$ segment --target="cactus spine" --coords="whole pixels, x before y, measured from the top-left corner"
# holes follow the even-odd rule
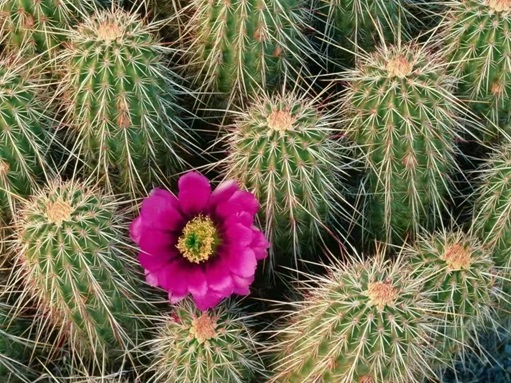
[[[22,284],[25,290],[19,302],[30,299],[38,309],[34,322],[34,330],[40,339],[46,339],[52,330],[56,330],[58,338],[52,344],[63,343],[71,352],[74,360],[91,362],[91,368],[100,367],[116,355],[115,350],[126,351],[135,338],[140,315],[136,300],[142,301],[136,290],[139,284],[130,264],[130,260],[122,251],[124,233],[121,225],[122,217],[117,211],[118,206],[112,197],[77,181],[51,181],[47,186],[36,193],[21,207],[16,220],[16,230],[13,250],[15,254],[15,273],[11,283],[15,287]]]
[[[150,368],[154,374],[149,380],[150,383],[163,382],[204,383],[216,382],[231,383],[250,382],[252,378],[263,371],[263,367],[256,353],[257,344],[251,329],[249,320],[240,316],[239,307],[231,302],[218,306],[212,310],[200,313],[190,301],[186,300],[177,305],[171,315],[161,318],[161,322],[158,326],[156,335],[148,344],[153,362]]]
[[[128,194],[132,197],[144,196],[152,184],[166,184],[166,178],[180,170],[183,161],[177,151],[178,146],[186,146],[187,140],[176,114],[174,75],[165,67],[163,60],[163,48],[155,39],[151,25],[145,25],[137,16],[118,9],[99,11],[88,18],[75,30],[69,31],[70,43],[62,53],[61,60],[65,74],[61,88],[62,102],[67,105],[67,119],[71,126],[68,132],[74,154],[83,161],[87,171],[103,181],[109,190]]]
[[[415,236],[420,224],[428,226],[436,224],[445,210],[445,198],[450,195],[447,173],[456,167],[455,156],[458,125],[456,115],[460,107],[452,92],[452,78],[446,74],[444,64],[438,56],[428,52],[420,45],[410,44],[402,46],[383,47],[361,61],[356,69],[347,75],[350,84],[345,94],[343,106],[349,121],[347,133],[359,146],[364,155],[368,171],[367,186],[369,197],[367,218],[369,228],[377,238],[390,243],[402,243],[407,235]]]
[[[461,80],[459,89],[460,97],[470,101],[472,109],[486,115],[495,123],[509,120],[511,110],[511,102],[509,96],[511,92],[511,63],[508,58],[511,54],[511,0],[467,0],[452,3],[448,16],[443,20],[443,32],[440,36],[440,42],[444,45],[441,49],[452,64],[453,73]]]
[[[247,110],[241,114],[226,137],[228,144],[228,156],[224,163],[227,178],[234,179],[254,194],[261,204],[260,215],[264,229],[269,241],[273,246],[270,253],[293,255],[297,258],[325,233],[325,223],[347,213],[341,203],[344,199],[341,192],[343,188],[342,177],[349,151],[340,139],[331,138],[336,134],[335,117],[327,112],[319,112],[317,100],[307,99],[297,94],[290,93],[271,97],[266,95],[258,96]]]
[[[307,289],[307,294],[303,302],[297,303],[297,309],[286,326],[277,331],[280,341],[275,345],[275,375],[270,383],[306,383],[310,382],[367,383],[417,383],[430,374],[428,363],[434,352],[429,342],[435,329],[429,301],[421,296],[421,282],[410,278],[410,274],[402,272],[403,262],[402,258],[393,263],[384,261],[381,252],[369,261],[354,260],[351,265],[335,264],[330,267],[328,277],[314,277]]]
[[[440,353],[447,357],[446,363],[451,361],[459,351],[463,351],[466,346],[476,344],[478,327],[484,323],[488,328],[496,316],[495,307],[497,302],[506,296],[495,288],[498,275],[494,267],[491,253],[476,238],[459,230],[451,232],[438,232],[418,239],[414,246],[409,248],[406,256],[410,261],[410,265],[416,278],[424,282],[423,290],[425,295],[433,301],[437,306],[436,310],[441,319],[437,347]]]
[[[21,64],[20,58],[16,56],[3,56],[0,60],[0,215],[3,220],[9,220],[15,206],[17,199],[28,196],[34,186],[41,178],[47,170],[48,131],[52,123],[51,118],[46,115],[45,105],[37,95],[41,88],[28,78],[25,64]]]
[[[186,27],[181,40],[190,54],[190,61],[195,69],[195,83],[201,85],[201,90],[224,93],[230,101],[242,101],[244,95],[253,95],[262,88],[275,86],[283,75],[293,74],[293,68],[306,69],[305,58],[314,51],[303,32],[309,17],[306,2],[299,0],[259,0],[255,1],[241,0],[226,1],[220,0],[193,0],[193,13],[190,19],[186,21]]]
[[[6,45],[8,50],[18,50],[30,55],[41,53],[47,53],[51,51],[66,38],[64,30],[73,25],[81,13],[91,8],[91,0],[42,0],[36,1],[14,0],[0,0],[0,33]]]

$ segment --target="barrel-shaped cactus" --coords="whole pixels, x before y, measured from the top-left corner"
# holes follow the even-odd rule
[[[33,325],[38,338],[44,340],[56,334],[58,338],[48,342],[50,347],[65,346],[71,354],[73,360],[101,367],[111,361],[109,359],[132,348],[142,316],[139,302],[143,302],[137,289],[140,285],[133,269],[127,243],[126,233],[122,225],[123,216],[118,212],[118,205],[111,196],[76,180],[63,182],[56,180],[36,192],[20,209],[15,220],[15,234],[13,250],[15,254],[15,273],[10,283],[15,287],[21,284],[24,292],[20,300],[20,305],[28,303],[38,308]]]
[[[364,185],[368,194],[367,209],[368,229],[372,232],[370,237],[397,244],[402,243],[407,236],[415,236],[420,225],[429,227],[438,223],[446,207],[446,200],[450,195],[449,173],[456,167],[455,153],[457,149],[456,142],[460,125],[456,117],[461,108],[453,93],[453,80],[446,72],[446,66],[438,55],[427,51],[424,46],[411,43],[406,45],[384,46],[361,61],[355,70],[346,75],[349,83],[342,107],[348,120],[347,135],[358,144],[365,158],[367,170],[367,181]]]
[[[166,183],[166,178],[180,170],[183,162],[178,149],[185,147],[189,137],[185,135],[176,113],[178,108],[175,102],[177,86],[173,81],[177,79],[166,66],[164,59],[165,48],[157,41],[152,24],[146,24],[137,15],[115,8],[94,13],[75,29],[69,31],[70,42],[59,57],[65,75],[61,85],[61,100],[67,108],[66,120],[70,126],[67,133],[72,154],[82,161],[85,171],[104,182],[108,189],[121,193],[128,193],[132,198],[144,195],[152,186]]]
[[[159,319],[154,337],[147,344],[152,362],[149,371],[153,374],[149,379],[150,383],[163,382],[204,383],[218,382],[227,383],[249,382],[264,370],[261,360],[257,353],[257,344],[251,322],[246,316],[242,315],[238,304],[232,302],[224,303],[211,310],[202,312],[198,310],[191,301],[185,300],[176,306],[171,314]]]
[[[298,94],[285,94],[271,97],[263,94],[257,97],[246,110],[242,111],[226,136],[228,157],[222,162],[227,178],[237,180],[239,184],[253,193],[259,201],[261,224],[272,246],[271,253],[288,257],[292,255],[296,260],[327,232],[327,228],[334,219],[347,217],[349,206],[343,198],[343,175],[349,164],[349,148],[340,136],[340,131],[335,126],[336,116],[328,112],[319,109],[317,101]],[[289,263],[281,259],[276,263]]]
[[[189,54],[189,67],[193,72],[196,86],[203,91],[220,93],[229,101],[243,102],[247,94],[256,94],[261,89],[272,88],[285,76],[304,75],[306,70],[306,58],[312,56],[314,51],[304,32],[310,18],[307,2],[300,0],[259,0],[255,1],[241,0],[226,1],[220,0],[194,0],[192,4],[191,17],[186,20],[185,29],[181,37],[182,43]]]
[[[511,54],[511,0],[467,0],[450,2],[450,9],[448,15],[442,21],[442,31],[439,35],[440,49],[451,63],[451,72],[461,79],[459,90],[460,98],[469,101],[472,109],[490,118],[493,123],[504,123],[509,119],[511,111],[511,102],[509,96],[511,92],[511,63],[508,58]]]
[[[297,306],[295,313],[289,317],[287,325],[278,330],[277,334],[280,338],[276,341],[273,383],[299,383],[322,382],[351,383],[417,383],[430,374],[429,364],[434,357],[435,351],[431,340],[435,330],[435,320],[431,315],[433,311],[430,302],[421,296],[421,281],[410,278],[411,274],[403,272],[404,258],[391,263],[383,260],[382,254],[377,254],[376,258],[366,261],[355,260],[349,265],[342,264],[329,266],[329,276],[317,276],[306,289],[307,294]]]
[[[460,230],[450,232],[444,231],[420,237],[413,246],[407,249],[406,254],[415,278],[423,281],[423,293],[436,304],[436,312],[440,319],[436,347],[446,359],[447,364],[455,359],[457,353],[465,351],[467,346],[474,346],[478,340],[478,331],[481,325],[489,327],[496,316],[496,307],[499,301],[506,298],[505,293],[496,288],[499,276],[492,259],[492,253],[475,237]]]
[[[0,0],[0,34],[8,50],[22,51],[24,54],[33,55],[40,53],[50,54],[61,43],[66,39],[65,29],[72,27],[83,14],[92,8],[93,0],[42,0],[36,1],[14,0]]]
[[[16,201],[29,195],[33,187],[49,170],[46,160],[50,139],[48,134],[52,121],[45,108],[44,102],[40,99],[39,94],[45,92],[46,88],[34,83],[28,78],[26,68],[18,56],[7,55],[0,58],[0,215],[4,220],[9,219],[14,209]]]

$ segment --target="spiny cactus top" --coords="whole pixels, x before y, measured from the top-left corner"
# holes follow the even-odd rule
[[[364,153],[368,172],[367,186],[370,197],[367,216],[374,236],[388,242],[401,243],[407,235],[415,235],[420,225],[431,225],[438,221],[445,208],[445,199],[449,194],[448,173],[456,167],[454,154],[460,125],[457,121],[457,114],[461,107],[453,95],[453,79],[447,74],[445,65],[438,54],[429,53],[424,46],[413,44],[400,46],[383,47],[362,60],[357,68],[346,76],[349,82],[343,105],[350,124],[346,133],[360,145],[360,150]]]
[[[26,67],[17,56],[2,56],[0,60],[0,214],[4,220],[9,218],[14,208],[15,199],[25,197],[30,194],[32,188],[42,177],[45,173],[46,157],[50,140],[48,131],[51,127],[52,119],[46,115],[44,102],[38,97],[38,93],[46,91],[45,87],[31,82],[27,75]]]
[[[74,26],[80,16],[92,8],[92,0],[39,0],[35,1],[19,0],[0,0],[0,33],[4,39],[8,49],[13,50],[19,49],[25,53],[33,54],[38,53],[47,53],[60,43],[66,39],[65,29]]]
[[[443,46],[441,49],[452,64],[455,74],[461,79],[459,91],[462,98],[468,101],[473,101],[472,106],[475,110],[489,116],[494,123],[502,119],[509,119],[511,111],[511,103],[510,99],[511,85],[511,0],[464,0],[452,3],[448,16],[443,21],[443,31],[440,35],[440,39]]]
[[[169,382],[192,383],[249,383],[256,373],[261,372],[263,368],[261,361],[257,354],[256,340],[252,332],[250,320],[242,316],[238,306],[231,302],[219,306],[207,312],[199,312],[190,301],[186,300],[180,303],[171,314],[158,320],[157,331],[153,339],[147,343],[152,361],[150,369],[154,374],[148,381],[152,383]]]
[[[227,179],[234,178],[244,187],[254,193],[262,206],[260,212],[265,231],[272,246],[272,254],[284,253],[298,258],[302,253],[310,248],[316,239],[326,232],[325,227],[335,218],[340,218],[344,212],[340,205],[344,201],[342,179],[343,173],[347,165],[348,149],[340,138],[334,138],[341,133],[335,126],[337,116],[319,110],[317,102],[299,95],[290,93],[271,97],[263,93],[254,100],[249,109],[240,113],[238,119],[230,129],[226,137],[228,158],[222,161]]]
[[[468,345],[472,346],[477,342],[478,334],[478,327],[482,324],[489,328],[495,316],[495,308],[500,299],[506,298],[504,293],[495,288],[498,277],[492,258],[492,254],[476,238],[459,230],[451,232],[439,232],[419,238],[412,248],[406,250],[406,256],[416,278],[424,282],[423,291],[437,305],[436,312],[441,319],[437,345],[438,349],[449,359],[455,356],[456,352],[464,349]]]
[[[204,91],[222,92],[232,99],[244,98],[248,94],[255,94],[261,89],[274,85],[284,74],[289,75],[306,69],[305,58],[311,55],[313,48],[302,31],[310,17],[307,3],[301,0],[234,0],[230,1],[218,0],[193,0],[193,16],[187,21],[182,43],[191,55],[190,61],[196,73],[196,82]]]
[[[205,310],[216,305],[224,298],[234,294],[246,295],[250,292],[249,288],[254,279],[257,261],[266,258],[268,243],[263,234],[252,224],[259,207],[258,203],[252,194],[239,189],[234,181],[227,181],[220,184],[212,193],[209,179],[195,172],[189,172],[179,179],[179,192],[177,197],[164,189],[156,189],[143,201],[140,214],[130,226],[131,237],[140,247],[139,261],[146,271],[147,281],[168,291],[170,301],[176,303],[191,293],[198,309]]]
[[[177,107],[174,100],[177,85],[173,82],[176,78],[164,64],[163,58],[164,48],[156,41],[152,25],[147,25],[135,15],[118,9],[97,12],[89,17],[75,29],[69,31],[69,43],[59,57],[64,75],[61,87],[62,102],[68,107],[66,119],[71,126],[68,132],[73,153],[99,178],[103,177],[107,186],[117,192],[127,193],[132,197],[144,196],[151,183],[164,183],[166,178],[180,169],[183,161],[175,150],[188,144],[176,114]]]
[[[298,303],[296,311],[289,319],[288,325],[278,330],[279,339],[275,345],[276,350],[274,368],[276,373],[270,382],[285,383],[333,382],[340,383],[420,383],[425,376],[430,376],[429,363],[433,353],[430,341],[435,329],[431,311],[431,302],[421,296],[421,282],[411,278],[409,273],[403,273],[403,257],[392,263],[385,262],[379,253],[375,258],[364,262],[356,260],[350,265],[331,265],[329,276],[319,276],[312,281],[302,302]]]
[[[480,168],[480,183],[476,195],[476,200],[474,205],[473,222],[475,232],[490,250],[493,251],[494,261],[499,268],[507,268],[510,272],[511,262],[511,142],[505,142],[498,146],[490,158],[483,163]]]
[[[26,297],[35,300],[39,314],[33,323],[43,340],[46,332],[54,327],[78,359],[97,359],[101,367],[101,356],[106,351],[117,349],[126,350],[133,340],[138,311],[135,302],[142,301],[136,289],[139,284],[128,255],[120,253],[124,238],[118,206],[112,197],[77,181],[51,181],[46,187],[40,190],[21,207],[16,220],[15,252],[16,256],[16,281],[24,286]]]

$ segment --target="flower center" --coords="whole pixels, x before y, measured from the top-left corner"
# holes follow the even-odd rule
[[[211,317],[206,313],[202,313],[199,317],[194,319],[191,326],[190,331],[190,335],[196,338],[199,343],[201,344],[208,340],[216,337],[217,333],[216,329],[218,325],[217,324],[217,318]]]
[[[210,218],[199,215],[187,223],[178,241],[177,248],[184,257],[191,262],[196,263],[200,263],[206,261],[213,255],[218,243],[218,236],[213,222]]]
[[[396,77],[403,78],[412,73],[413,67],[412,63],[403,55],[399,55],[393,59],[389,60],[387,64],[387,70],[390,77]]]
[[[394,301],[398,298],[398,291],[390,282],[387,281],[383,282],[377,282],[369,284],[367,294],[370,299],[370,304],[377,307],[381,311],[388,305],[392,305]]]
[[[449,247],[446,251],[444,255],[444,259],[447,264],[449,270],[453,270],[455,271],[463,269],[468,269],[471,264],[471,255],[469,249],[457,243]]]
[[[54,223],[59,224],[70,219],[71,215],[74,210],[72,206],[67,202],[59,198],[54,202],[48,202],[46,209],[46,215],[50,223]]]
[[[486,2],[487,6],[488,6],[498,12],[509,10],[511,9],[511,0],[487,0]]]

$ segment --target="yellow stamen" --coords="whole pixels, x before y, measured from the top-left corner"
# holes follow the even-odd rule
[[[196,338],[200,344],[204,343],[206,341],[216,337],[217,333],[216,331],[217,325],[217,317],[210,317],[207,313],[203,312],[200,317],[196,318],[192,321],[192,325],[190,329],[190,335]]]
[[[49,202],[46,207],[46,215],[50,223],[60,224],[64,221],[69,220],[74,209],[68,202],[64,201],[60,198],[53,202]]]
[[[383,282],[377,282],[369,284],[367,294],[370,299],[370,304],[377,307],[379,311],[382,311],[387,305],[391,306],[398,297],[398,290],[388,281]]]
[[[177,248],[183,256],[191,262],[196,263],[200,263],[209,259],[214,253],[217,243],[217,233],[213,222],[210,218],[199,215],[187,223],[178,241]]]

